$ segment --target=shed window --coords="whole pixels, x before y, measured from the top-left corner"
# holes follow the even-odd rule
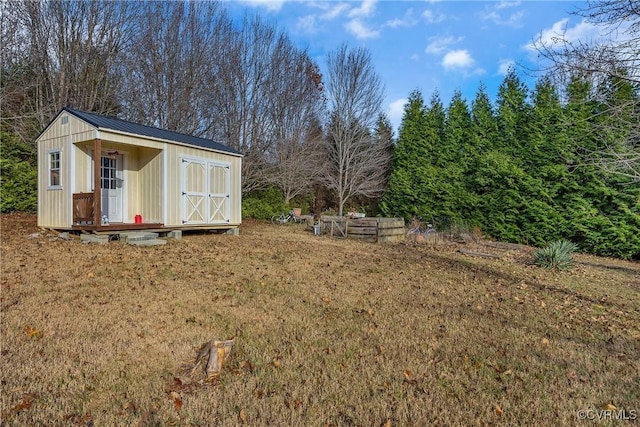
[[[61,156],[61,151],[54,151],[49,153],[49,188],[60,188],[61,186],[60,176]]]
[[[117,189],[117,166],[116,159],[107,157],[101,157],[101,189]]]

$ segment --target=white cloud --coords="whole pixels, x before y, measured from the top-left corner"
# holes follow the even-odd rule
[[[286,0],[240,0],[249,6],[254,7],[262,7],[266,9],[271,12],[276,12],[280,10],[285,1]]]
[[[404,108],[408,101],[408,98],[402,98],[391,102],[387,111],[387,115],[393,127],[397,131],[401,123],[404,112]]]
[[[552,49],[561,46],[563,40],[572,43],[580,41],[585,41],[599,37],[599,27],[583,20],[572,28],[567,27],[569,19],[565,18],[553,24],[551,28],[543,29],[534,39],[536,44],[540,43]],[[527,50],[532,51],[536,50],[534,42],[524,45]]]
[[[446,53],[442,60],[442,64],[445,69],[468,69],[472,67],[475,63],[474,59],[471,56],[467,50],[454,50]]]
[[[349,12],[348,16],[354,18],[352,17],[357,17],[370,16],[375,10],[375,6],[378,0],[363,0],[360,7],[354,8]]]
[[[439,54],[447,50],[450,46],[463,40],[463,37],[457,37],[449,36],[447,37],[432,37],[428,40],[430,41],[425,50],[425,53],[434,54]]]
[[[397,18],[390,20],[385,23],[385,26],[393,28],[402,27],[411,27],[417,24],[417,19],[413,15],[413,9],[409,8],[406,12],[403,18]]]
[[[322,10],[322,13],[303,16],[297,19],[296,28],[299,31],[313,34],[318,32],[322,21],[330,21],[340,17],[343,13],[349,9],[349,5],[345,3],[332,4],[326,3],[311,3],[308,5]]]
[[[340,3],[336,5],[329,8],[326,12],[321,15],[320,16],[321,19],[326,20],[330,20],[334,19],[339,16],[346,10],[350,7],[346,4],[344,3]]]
[[[446,17],[445,16],[444,14],[437,14],[432,11],[433,10],[427,9],[421,14],[421,17],[430,23],[438,23],[444,21]]]
[[[309,15],[298,18],[296,25],[296,29],[299,31],[308,33],[312,34],[317,32],[317,28],[316,17],[315,15]]]
[[[359,39],[365,39],[376,38],[380,35],[380,31],[370,29],[358,19],[354,19],[345,24],[345,29]]]
[[[515,66],[515,61],[512,59],[502,59],[499,61],[498,68],[498,74],[503,76],[507,74],[510,68]]]
[[[519,6],[522,2],[518,0],[516,1],[512,1],[502,0],[496,5],[496,9],[505,9],[507,8]]]
[[[510,14],[507,13],[503,14],[506,10],[520,5],[521,1],[502,1],[498,3],[494,3],[486,7],[484,11],[480,13],[480,18],[485,21],[491,21],[497,25],[509,26],[515,28],[523,27],[523,19],[525,16],[524,12],[520,11],[516,11]]]

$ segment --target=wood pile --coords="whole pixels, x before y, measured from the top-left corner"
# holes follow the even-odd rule
[[[405,226],[403,218],[380,218],[374,217],[354,218],[335,216],[321,216],[320,223],[322,228],[323,234],[328,234],[333,237],[340,237],[365,240],[371,242],[379,242],[377,243],[402,241],[405,237]]]

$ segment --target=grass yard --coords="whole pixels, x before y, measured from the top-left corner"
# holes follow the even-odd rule
[[[418,245],[407,243],[381,245],[313,236],[301,226],[276,226],[247,220],[239,236],[191,235],[162,247],[138,248],[115,242],[98,246],[57,239],[52,235],[29,237],[38,231],[33,215],[4,215],[1,219],[1,421],[2,425],[159,426],[328,426],[527,425],[627,425],[615,418],[640,418],[640,264],[580,255],[572,272],[546,271],[531,265],[532,249],[513,247],[499,259],[475,257],[458,252],[462,244]],[[207,384],[181,375],[181,365],[194,359],[201,345],[215,337],[236,339],[219,381]],[[475,243],[464,247],[482,252],[489,247]]]

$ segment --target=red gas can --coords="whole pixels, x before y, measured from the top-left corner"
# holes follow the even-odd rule
[[[135,219],[134,217],[135,224],[141,224],[142,222],[142,216],[140,215],[135,215]]]

